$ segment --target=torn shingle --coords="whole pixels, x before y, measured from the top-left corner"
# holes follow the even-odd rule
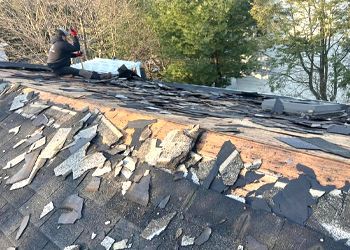
[[[84,199],[78,196],[77,194],[74,194],[69,196],[64,200],[62,205],[61,208],[68,210],[68,212],[62,213],[58,220],[58,224],[74,224],[76,220],[80,219],[81,217],[81,212],[83,207]]]
[[[33,151],[45,145],[46,143],[46,137],[42,137],[42,138],[32,144],[28,151],[28,153]]]
[[[21,126],[21,125],[18,126],[13,128],[8,131],[8,133],[14,133],[12,134],[17,135],[19,133]]]
[[[5,167],[2,168],[4,169],[8,169],[13,167],[20,163],[24,160],[25,160],[25,157],[26,153],[22,153],[24,154],[19,155],[7,163]]]
[[[34,126],[39,127],[43,125],[47,125],[49,121],[49,120],[46,116],[45,114],[41,114],[37,116],[32,122]]]
[[[25,106],[21,115],[27,118],[31,118],[35,115],[37,115],[46,109],[47,109],[51,106],[42,103],[36,102]]]
[[[131,187],[132,183],[131,181],[124,181],[126,182],[122,182],[122,195],[125,195],[128,189]]]
[[[142,132],[139,138],[140,143],[141,142],[143,142],[147,139],[151,137],[152,133],[152,131],[148,125]]]
[[[60,151],[64,144],[70,131],[71,131],[71,128],[60,128],[56,133],[54,136],[41,153],[39,157],[45,159],[51,159]]]
[[[36,162],[39,155],[40,151],[35,151],[31,153],[25,155],[25,163],[23,167],[10,178],[7,180],[6,184],[13,184],[17,182],[21,181],[28,178]]]
[[[29,94],[27,93],[22,93],[24,94],[17,95],[14,99],[12,103],[9,111],[13,111],[23,107],[25,104],[26,103],[28,102],[29,98]]]
[[[327,141],[321,138],[315,137],[311,138],[300,138],[304,141],[313,145],[317,147],[321,150],[325,152],[341,156],[346,158],[350,158],[350,150],[347,149],[338,145]]]
[[[350,135],[350,126],[346,125],[338,125],[334,124],[332,125],[327,128],[327,132],[332,133],[333,133],[344,135]]]
[[[111,163],[108,159],[107,161],[105,161],[102,167],[97,167],[95,171],[93,172],[92,176],[96,177],[100,176],[104,176],[103,175],[112,171]],[[105,160],[104,156],[103,157]]]
[[[115,241],[114,239],[108,236],[106,236],[101,243],[102,246],[107,250],[109,250],[112,246]]]
[[[110,146],[116,143],[123,137],[123,133],[110,122],[106,117],[102,115],[101,121],[99,127],[98,126],[98,131],[102,138],[102,143],[107,145]]]
[[[134,171],[136,167],[137,161],[138,160],[136,160],[131,157],[128,157],[128,156],[124,158],[123,161],[123,166],[127,168],[131,171]]]
[[[51,202],[46,205],[44,207],[42,211],[42,213],[41,213],[39,218],[41,219],[42,218],[52,211],[54,209],[54,205],[53,202]]]
[[[246,168],[249,172],[250,171],[259,169],[262,164],[262,159],[257,159],[253,161],[251,165]]]
[[[169,195],[165,197],[158,205],[159,208],[164,209],[169,201],[170,199],[170,195]]]
[[[70,245],[72,246],[68,246],[63,249],[65,250],[79,250],[80,248],[80,246],[78,245]]]
[[[132,177],[133,172],[128,169],[129,168],[123,167],[121,171],[122,175],[127,179],[130,179],[131,175]]]
[[[30,215],[28,215],[24,217],[19,227],[17,232],[16,237],[15,239],[18,240],[20,238],[27,226],[30,218]]]
[[[232,141],[226,141],[222,146],[218,154],[214,165],[211,169],[209,173],[203,183],[203,186],[208,190],[210,186],[213,181],[219,172],[220,166],[224,171],[228,166],[228,169],[232,169],[236,170],[237,169],[243,167],[243,162],[242,165],[238,164],[240,162],[237,162],[237,168],[236,167],[235,161],[237,161],[238,156],[238,152],[234,152],[236,151],[236,147],[230,142]],[[228,172],[224,172],[227,173],[227,178],[231,183],[233,180],[237,173],[237,178],[238,176],[237,171],[235,171],[232,175]]]
[[[219,171],[224,184],[228,186],[233,185],[236,181],[241,170],[244,166],[238,151],[236,149],[219,167]]]
[[[215,163],[216,159],[206,159],[199,162],[198,167],[198,168],[195,172],[198,177],[201,181],[205,180],[209,174],[211,169],[212,169]]]
[[[194,244],[195,238],[193,237],[187,236],[189,235],[184,235],[181,240],[181,246],[190,246]]]
[[[124,239],[122,240],[117,242],[113,244],[113,250],[118,250],[130,248],[131,246],[129,247],[127,243],[128,243],[128,239]]]
[[[198,237],[196,238],[194,243],[199,246],[203,244],[208,241],[211,235],[212,231],[213,230],[209,227],[206,227]]]
[[[147,139],[141,146],[137,151],[136,155],[140,160],[141,162],[145,162],[152,166],[155,166],[157,163],[157,161],[162,151],[162,149],[158,147],[157,146],[158,140],[156,139]]]
[[[183,229],[181,228],[179,228],[176,230],[175,237],[177,239],[182,235],[183,231]]]
[[[176,214],[176,212],[172,212],[158,219],[153,219],[142,232],[141,236],[145,239],[147,240],[151,240],[156,236],[161,234],[167,227]]]
[[[90,155],[88,155],[77,164],[72,167],[73,173],[73,179],[76,179],[83,175],[86,171],[95,168],[102,168],[106,160],[106,159],[102,153],[98,152],[97,152]],[[106,171],[111,170],[110,167],[111,166],[106,166]]]
[[[181,130],[174,130],[168,133],[166,137],[162,143],[162,150],[159,158],[157,161],[157,166],[173,169],[182,161],[186,159],[187,156],[193,147],[197,138],[199,134],[199,126],[194,126],[192,129],[180,131]]]
[[[15,183],[11,186],[10,190],[13,190],[21,188],[30,184],[34,178],[36,174],[39,170],[41,168],[45,165],[46,161],[46,159],[44,159],[40,158],[40,154],[36,161],[32,170],[28,178]]]
[[[143,177],[142,178],[139,183],[133,183],[126,193],[126,198],[130,200],[143,206],[147,206],[149,199],[149,189],[150,185],[151,177],[152,176],[148,175]]]
[[[299,149],[316,150],[320,150],[319,147],[316,146],[312,144],[302,140],[301,138],[291,137],[277,137],[278,140],[289,145],[290,146]]]
[[[301,175],[298,179],[293,180],[288,183],[285,188],[277,193],[273,198],[274,205],[272,209],[274,213],[282,215],[295,222],[302,225],[304,224],[311,214],[311,210],[310,206],[314,204],[315,201],[309,192],[309,190],[311,187],[311,183],[305,175]]]
[[[81,160],[84,159],[86,151],[89,145],[89,143],[87,143],[76,152],[68,157],[68,158],[59,165],[54,169],[54,172],[56,176],[65,176],[72,172],[72,169],[74,165],[78,165],[77,169],[78,168],[79,168]]]

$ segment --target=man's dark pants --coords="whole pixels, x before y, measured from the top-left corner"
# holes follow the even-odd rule
[[[97,72],[84,70],[80,70],[72,67],[61,67],[63,68],[53,69],[52,69],[54,73],[61,76],[65,75],[69,75],[78,76],[85,78],[90,79],[100,80],[100,76]]]

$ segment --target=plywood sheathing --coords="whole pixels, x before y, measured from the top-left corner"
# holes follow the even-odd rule
[[[208,157],[215,157],[225,141],[230,140],[239,149],[243,162],[251,162],[255,159],[262,159],[263,163],[259,170],[268,173],[279,174],[287,178],[292,179],[297,178],[299,174],[295,166],[300,163],[313,169],[321,185],[334,185],[339,188],[343,187],[346,181],[350,179],[350,161],[344,158],[344,161],[331,159],[304,151],[289,149],[272,145],[233,135],[224,134],[219,132],[207,131],[201,137],[197,146],[197,151],[202,155]],[[112,108],[104,105],[95,100],[77,99],[61,96],[46,92],[35,90],[39,95],[41,100],[49,100],[55,103],[64,104],[68,105],[79,112],[89,105],[90,110],[99,109],[114,125],[120,129],[124,129],[129,121],[141,119],[157,119],[157,123],[151,125],[152,137],[162,140],[171,130],[188,128],[188,124],[182,124],[166,120],[155,115],[142,113],[132,109],[118,108]],[[126,144],[130,144],[134,129],[125,129],[126,135]],[[33,89],[27,88],[26,91],[33,91]]]

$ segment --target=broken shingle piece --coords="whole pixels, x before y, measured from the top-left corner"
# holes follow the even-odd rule
[[[96,177],[103,176],[103,175],[112,171],[111,165],[110,164],[106,164],[106,162],[103,167],[99,168],[95,168],[97,169],[92,173],[92,176]]]
[[[198,169],[196,170],[195,171],[198,178],[202,181],[204,181],[207,177],[209,175],[210,171],[213,167],[215,164],[216,159],[210,159],[206,158],[208,159],[203,159],[198,165]],[[192,170],[193,172],[193,169]]]
[[[103,167],[106,160],[102,152],[97,152],[90,155],[88,155],[78,164],[77,164],[72,167],[73,175],[73,179],[76,179],[83,175],[86,171],[95,168],[102,169],[102,165]],[[111,166],[109,165],[103,169],[103,172],[110,172],[111,170]]]
[[[174,213],[170,213],[158,219],[153,219],[142,232],[141,236],[145,239],[150,240],[151,240],[156,236],[161,234],[167,227],[176,214],[176,212],[172,212]]]
[[[4,169],[8,169],[13,167],[20,163],[24,160],[25,160],[25,157],[26,153],[24,153],[16,157],[7,163],[5,167],[2,168]]]
[[[315,204],[315,201],[309,191],[311,187],[311,183],[308,177],[304,175],[300,175],[298,179],[292,180],[286,185],[284,189],[280,191],[273,197],[273,201],[274,205],[272,209],[274,213],[284,216],[292,221],[302,225],[304,224],[311,214],[311,205]]]
[[[162,149],[158,147],[157,148],[158,139],[147,139],[141,146],[138,150],[136,155],[140,160],[141,162],[145,162],[152,166],[155,166],[157,163],[157,161],[162,151]]]
[[[60,151],[64,144],[70,131],[71,131],[71,128],[60,128],[51,140],[43,150],[40,155],[39,157],[45,159],[51,159]]]
[[[27,226],[30,218],[30,215],[28,215],[23,218],[21,223],[19,227],[17,232],[16,237],[15,239],[18,240],[20,238]]]
[[[219,167],[219,171],[224,184],[228,186],[229,186],[233,185],[236,181],[241,170],[244,166],[238,151],[236,149]]]
[[[350,126],[348,125],[338,125],[334,124],[332,125],[327,128],[327,132],[332,133],[340,134],[345,135],[350,135]]]
[[[30,104],[23,108],[23,111],[21,115],[25,117],[30,119],[31,118],[35,115],[37,115],[46,109],[47,109],[51,106],[42,103],[36,102],[31,104]]]
[[[149,189],[151,178],[151,177],[152,176],[148,175],[143,177],[142,178],[139,183],[133,183],[126,193],[126,198],[130,200],[143,206],[147,206],[149,199]]]
[[[211,169],[209,173],[203,183],[204,188],[209,189],[210,186],[213,181],[219,172],[220,168],[221,165],[223,165],[221,168],[226,170],[226,167],[231,168],[230,164],[232,164],[232,169],[236,169],[233,164],[235,163],[235,161],[238,156],[238,152],[234,152],[236,151],[236,147],[230,142],[232,141],[226,141],[222,146],[217,156],[215,163]],[[232,183],[233,178],[236,174],[236,173],[232,176],[231,177],[229,172],[227,172],[227,176]],[[228,162],[226,160],[229,158]],[[242,166],[243,168],[243,162],[242,164],[241,168]],[[238,178],[238,173],[237,176]]]
[[[82,159],[84,159],[86,152],[87,147],[88,149],[89,143],[87,143],[76,152],[68,157],[68,158],[55,168],[54,167],[54,172],[56,176],[65,176],[72,172],[73,165],[79,165]],[[80,166],[76,167],[78,168]]]
[[[19,133],[21,126],[21,125],[18,126],[13,128],[8,131],[8,133],[14,133],[12,134],[17,135]]]
[[[130,248],[131,246],[129,247],[127,243],[128,243],[128,239],[124,239],[120,241],[113,244],[113,250],[118,250]]]
[[[80,219],[81,217],[81,213],[83,206],[84,199],[75,194],[69,196],[64,200],[62,205],[61,208],[69,210],[69,212],[62,213],[58,220],[58,224],[74,224],[76,220]]]
[[[41,213],[39,218],[41,219],[42,218],[52,211],[54,209],[54,205],[53,202],[52,202],[48,203],[48,204],[44,206],[42,213]]]
[[[185,160],[187,156],[193,147],[198,136],[200,131],[198,124],[189,130],[174,130],[168,133],[161,145],[162,149],[161,153],[157,161],[157,165],[167,168],[174,169],[181,161]]]
[[[209,227],[206,227],[200,235],[196,238],[194,243],[199,246],[203,244],[208,241],[211,235],[212,231],[213,230]]]
[[[301,138],[295,137],[277,137],[278,140],[284,143],[289,145],[290,146],[298,149],[315,150],[320,150],[320,148],[312,144],[302,140]]]
[[[30,174],[28,178],[15,183],[11,186],[10,190],[13,190],[21,188],[30,184],[34,178],[36,174],[39,170],[41,168],[45,165],[46,161],[46,159],[42,159],[38,157]]]
[[[36,162],[39,155],[39,151],[35,151],[31,153],[25,155],[25,163],[23,167],[10,178],[7,180],[6,184],[13,184],[17,182],[21,181],[28,178]]]
[[[193,237],[189,237],[191,236],[184,235],[181,240],[181,246],[190,246],[194,244],[195,238]]]
[[[70,245],[72,246],[68,246],[63,249],[64,250],[79,250],[80,248],[80,246],[78,245]]]
[[[101,243],[102,246],[107,250],[109,250],[112,246],[115,241],[114,239],[108,236],[106,236]]]
[[[101,122],[98,128],[98,131],[102,138],[102,144],[106,144],[106,145],[110,146],[116,143],[123,137],[123,133],[115,126],[104,116],[102,114]]]
[[[146,139],[150,138],[152,134],[152,129],[151,131],[150,126],[149,126],[145,127],[145,128],[140,135],[139,140],[140,142],[144,142]]]
[[[170,195],[166,196],[159,204],[158,207],[162,209],[164,209],[169,201],[170,199]]]
[[[125,181],[127,182],[122,182],[122,195],[125,195],[128,189],[131,187],[132,183],[131,181]]]
[[[29,93],[22,93],[24,94],[17,95],[14,99],[12,103],[9,111],[13,111],[23,107],[28,101]]]
[[[29,153],[45,145],[46,143],[46,137],[42,137],[42,138],[32,144],[28,151],[28,153]]]
[[[130,171],[134,171],[136,167],[137,161],[138,160],[135,160],[131,157],[128,156],[123,159],[123,163],[124,167],[128,168]]]
[[[49,120],[46,116],[45,114],[41,114],[37,116],[32,122],[34,126],[39,127],[43,125],[47,125],[49,121]]]
[[[128,169],[129,168],[123,167],[121,171],[122,175],[127,179],[130,179],[131,175],[132,177],[133,172]]]

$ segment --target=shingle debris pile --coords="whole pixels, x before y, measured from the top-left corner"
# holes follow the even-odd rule
[[[135,129],[130,146],[125,143],[125,130],[116,127],[99,110],[80,112],[48,102],[41,102],[35,93],[26,94],[18,87],[8,87],[1,93],[0,132],[2,139],[0,143],[0,162],[3,166],[0,171],[0,241],[2,246],[32,249],[33,245],[39,249],[87,249],[137,249],[154,248],[167,249],[190,246],[225,249],[257,246],[261,249],[303,249],[320,247],[326,249],[344,249],[350,245],[349,226],[350,200],[349,189],[338,190],[331,186],[324,187],[319,184],[313,172],[305,166],[297,165],[302,173],[298,178],[291,181],[278,177],[273,185],[264,185],[243,198],[232,195],[233,191],[243,186],[256,182],[266,176],[259,169],[262,163],[259,159],[250,163],[244,163],[239,152],[231,141],[225,141],[215,159],[205,158],[195,151],[202,129],[197,125],[185,129],[170,131],[162,142],[152,137],[152,127],[158,120],[135,120],[126,127]],[[21,126],[15,134],[8,131]]]

